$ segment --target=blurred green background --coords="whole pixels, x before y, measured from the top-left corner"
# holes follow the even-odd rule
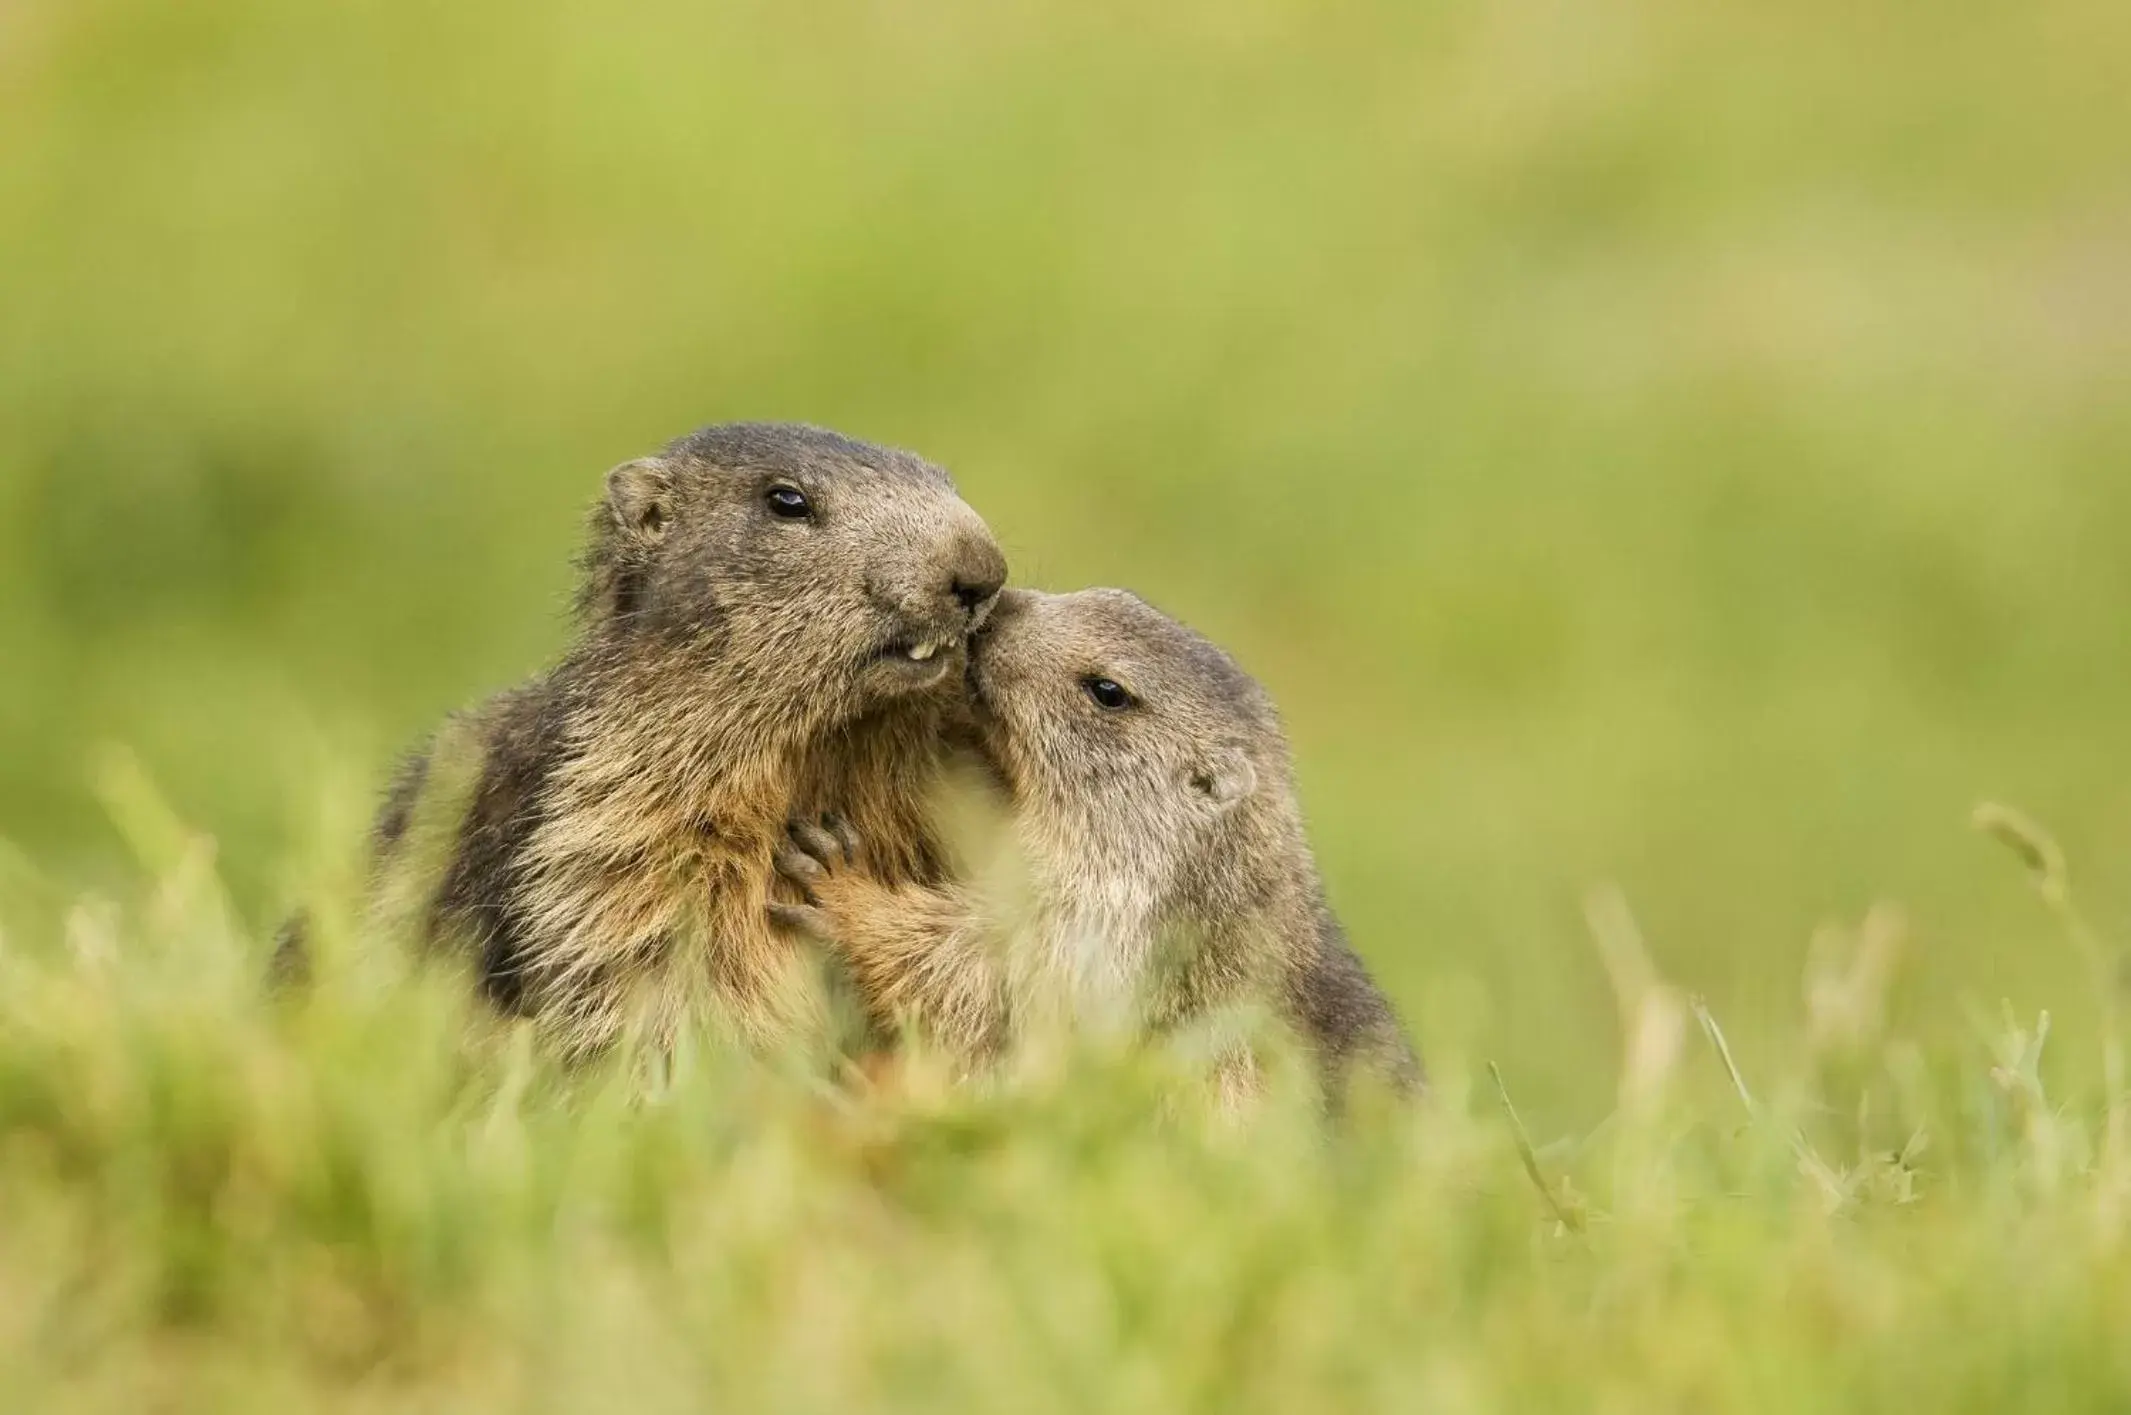
[[[1617,1041],[1611,1000],[1580,914],[1586,888],[1617,880],[1671,975],[1712,998],[1752,1064],[1796,1025],[1801,963],[1816,925],[1898,899],[1915,924],[1904,1005],[1926,1029],[1960,1034],[1963,998],[2083,1015],[2081,975],[2009,863],[1965,828],[1977,799],[2015,799],[2062,834],[2098,920],[2131,917],[2131,82],[2131,11],[2117,3],[1699,3],[669,4],[14,0],[0,6],[0,836],[69,888],[121,878],[121,851],[87,784],[97,743],[130,743],[185,813],[215,832],[242,904],[267,925],[315,854],[357,848],[318,802],[337,785],[376,786],[393,753],[445,710],[529,673],[560,645],[578,515],[605,467],[710,420],[794,417],[918,449],[951,467],[1029,584],[1128,584],[1232,646],[1285,705],[1329,885],[1365,952],[1432,1044],[1496,1056],[1541,1116],[1568,1123],[1604,1108]]]

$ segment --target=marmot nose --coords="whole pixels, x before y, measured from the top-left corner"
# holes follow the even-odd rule
[[[958,578],[953,582],[952,593],[965,610],[973,614],[996,598],[1003,586],[1003,578],[986,577],[980,580],[968,581]]]
[[[966,549],[951,575],[950,592],[966,613],[974,616],[980,614],[997,598],[1005,583],[1007,570],[1002,556],[990,545]]]

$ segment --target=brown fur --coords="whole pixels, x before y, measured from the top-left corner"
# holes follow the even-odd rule
[[[1312,1046],[1335,1095],[1357,1061],[1405,1091],[1420,1085],[1420,1066],[1394,1015],[1328,909],[1300,814],[1284,732],[1265,691],[1216,646],[1123,591],[1095,590],[1064,596],[1008,591],[976,645],[970,678],[981,744],[1006,788],[1030,890],[1021,910],[968,885],[898,881],[859,860],[860,829],[797,827],[779,865],[808,894],[808,905],[777,910],[782,923],[820,935],[840,952],[882,1021],[911,1017],[952,1046],[976,1055],[999,1045],[1015,1009],[1056,1005],[1075,1017],[1138,1005],[1158,1030],[1233,1003],[1266,1002]],[[1130,691],[1131,704],[1113,711],[1097,704],[1089,685],[1107,679]]]
[[[718,1016],[756,1042],[786,1035],[816,1004],[790,941],[768,926],[773,851],[792,813],[843,808],[874,838],[883,880],[936,882],[941,861],[923,810],[947,715],[958,712],[966,639],[989,610],[1006,570],[990,534],[941,470],[912,455],[793,425],[739,425],[704,429],[651,458],[616,467],[592,516],[576,642],[554,670],[459,719],[451,735],[475,743],[480,766],[420,930],[469,949],[496,1004],[534,1017],[565,1052],[585,1055],[632,1031],[664,1043],[687,1021]],[[381,879],[390,874],[433,765],[428,748],[404,770],[376,827]],[[811,514],[780,517],[770,499],[780,488],[801,492]],[[939,645],[923,664],[904,651],[919,641]]]

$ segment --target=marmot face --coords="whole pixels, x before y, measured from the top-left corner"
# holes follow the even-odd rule
[[[948,682],[963,665],[968,637],[990,611],[1007,574],[1004,558],[981,519],[960,498],[945,471],[917,457],[806,427],[743,424],[709,428],[680,440],[659,457],[629,462],[609,472],[605,502],[595,514],[585,597],[588,612],[619,635],[654,635],[754,669],[751,680],[726,688],[843,716]]]
[[[1221,649],[1124,590],[1098,589],[1057,596],[1022,590],[1005,593],[974,649],[969,679],[978,733],[1019,808],[1018,817],[1052,838],[1029,841],[1040,859],[1076,862],[1081,879],[1054,883],[1083,893],[1099,877],[1110,894],[1129,879],[1134,899],[1115,898],[1112,912],[1141,913],[1157,906],[1184,874],[1200,874],[1215,851],[1256,810],[1274,810],[1290,796],[1290,768],[1276,711],[1264,690]]]

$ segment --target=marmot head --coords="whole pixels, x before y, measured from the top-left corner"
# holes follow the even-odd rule
[[[1105,881],[1079,880],[1072,887],[1115,891],[1129,878],[1138,901],[1115,900],[1120,908],[1156,908],[1180,886],[1220,889],[1249,861],[1234,859],[1249,835],[1286,821],[1292,809],[1291,771],[1278,715],[1263,688],[1216,645],[1124,590],[1097,589],[1062,595],[1008,591],[975,644],[969,677],[977,728],[985,749],[1013,797],[1018,817],[1038,830],[1037,848],[1063,868],[1093,868]]]
[[[964,663],[968,637],[988,616],[1007,574],[1004,558],[984,523],[961,499],[945,471],[911,454],[799,425],[735,424],[710,427],[676,441],[659,456],[625,463],[608,473],[605,499],[594,512],[580,604],[593,632],[619,638],[650,636],[684,647],[699,647],[749,671],[734,691],[762,690],[765,700],[847,714],[949,682]]]

